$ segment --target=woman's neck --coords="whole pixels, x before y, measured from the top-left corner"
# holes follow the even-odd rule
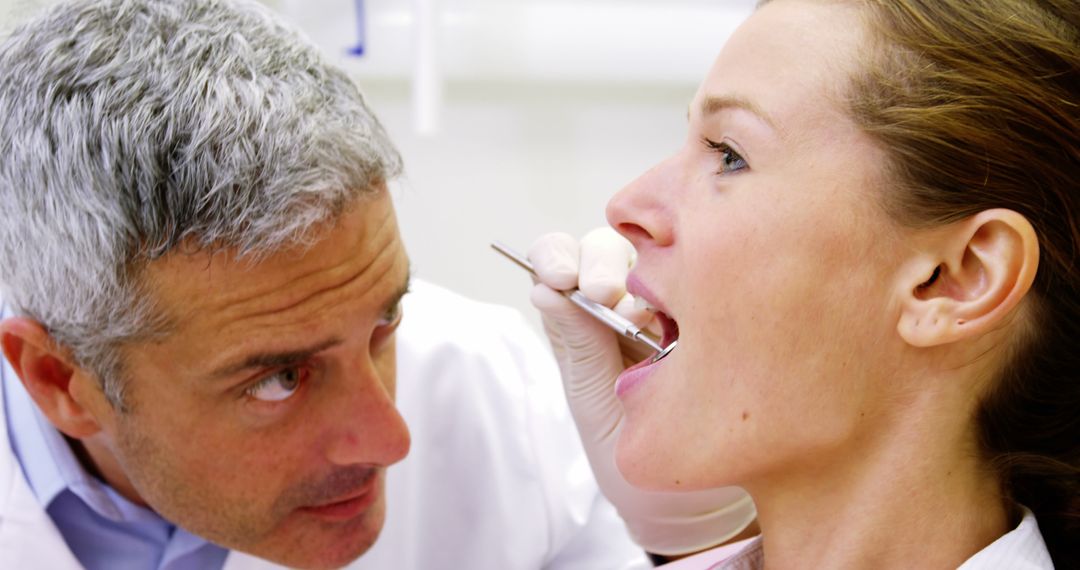
[[[818,457],[811,466],[801,465],[748,485],[758,507],[767,568],[954,568],[1008,531],[1010,523],[998,480],[980,463],[966,419],[939,413],[941,402],[928,401],[907,406],[891,421],[883,420],[838,452]]]

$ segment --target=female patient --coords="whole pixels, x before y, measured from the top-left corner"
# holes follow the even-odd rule
[[[578,244],[561,235],[544,236],[529,251],[545,282],[533,292],[558,353],[576,418],[595,467],[614,455],[619,471],[635,488],[687,492],[739,484],[755,499],[762,534],[717,568],[1080,568],[1080,436],[1080,119],[1080,8],[1075,0],[776,0],[766,3],[731,37],[690,105],[686,145],[611,199],[607,219],[638,253],[624,290],[605,287],[626,276],[627,255],[608,238],[594,235],[580,245],[582,290],[612,305],[626,290],[655,307],[667,344],[677,338],[679,346],[665,359],[623,371],[616,342],[547,287],[567,288],[578,271]],[[603,412],[619,415],[608,423],[592,421]]]

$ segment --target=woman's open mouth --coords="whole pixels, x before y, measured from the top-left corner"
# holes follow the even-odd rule
[[[628,281],[628,290],[634,295],[637,306],[653,313],[656,321],[660,326],[661,334],[660,345],[666,348],[663,352],[646,359],[628,368],[621,373],[615,384],[615,391],[617,396],[621,397],[643,382],[660,366],[663,359],[673,353],[673,344],[679,339],[679,327],[676,319],[672,317],[640,281],[632,277]]]
[[[668,312],[660,308],[652,301],[649,293],[643,292],[640,294],[634,293],[635,305],[637,308],[645,310],[653,314],[657,322],[661,326],[660,342],[661,346],[667,347],[678,339],[679,335],[679,328],[676,320],[670,316]],[[643,289],[643,286],[635,283],[637,289]]]
[[[679,334],[679,328],[677,322],[662,311],[656,311],[655,316],[662,328],[661,345],[665,347],[678,340]]]

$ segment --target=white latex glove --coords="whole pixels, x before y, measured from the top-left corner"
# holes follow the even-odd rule
[[[546,234],[535,241],[527,253],[541,281],[532,290],[531,301],[542,313],[544,326],[558,360],[569,405],[592,468],[602,492],[617,509],[635,541],[649,552],[671,556],[700,551],[724,542],[744,530],[757,516],[752,501],[745,491],[735,486],[694,492],[649,492],[629,486],[616,467],[614,453],[623,417],[622,406],[615,395],[614,382],[628,362],[638,362],[652,353],[631,340],[620,341],[620,336],[585,313],[556,291],[578,288],[589,298],[613,308],[641,328],[654,318],[648,312],[634,308],[633,297],[626,293],[625,280],[636,255],[630,243],[609,228],[600,228],[587,234],[580,242],[567,234]]]

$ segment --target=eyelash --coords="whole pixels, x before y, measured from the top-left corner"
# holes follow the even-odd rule
[[[730,174],[748,168],[749,166],[744,158],[728,144],[724,142],[718,142],[704,137],[701,142],[711,151],[719,155],[721,160],[721,167],[716,174]],[[731,162],[738,163],[737,167],[730,167]]]
[[[403,308],[402,303],[399,302],[386,314],[380,320],[380,326],[396,326],[401,320],[403,313]]]
[[[373,335],[372,340],[373,348],[381,347],[396,331],[402,321],[403,315],[402,305],[399,302],[392,311],[385,315],[381,320]]]
[[[311,374],[310,368],[304,366],[294,366],[285,368],[268,375],[244,391],[245,395],[249,398],[253,400],[269,404],[274,404],[286,401],[293,397],[303,386],[308,380]],[[296,386],[288,395],[280,399],[261,399],[255,396],[260,390],[269,386],[289,372],[294,372],[297,376],[295,380]]]

